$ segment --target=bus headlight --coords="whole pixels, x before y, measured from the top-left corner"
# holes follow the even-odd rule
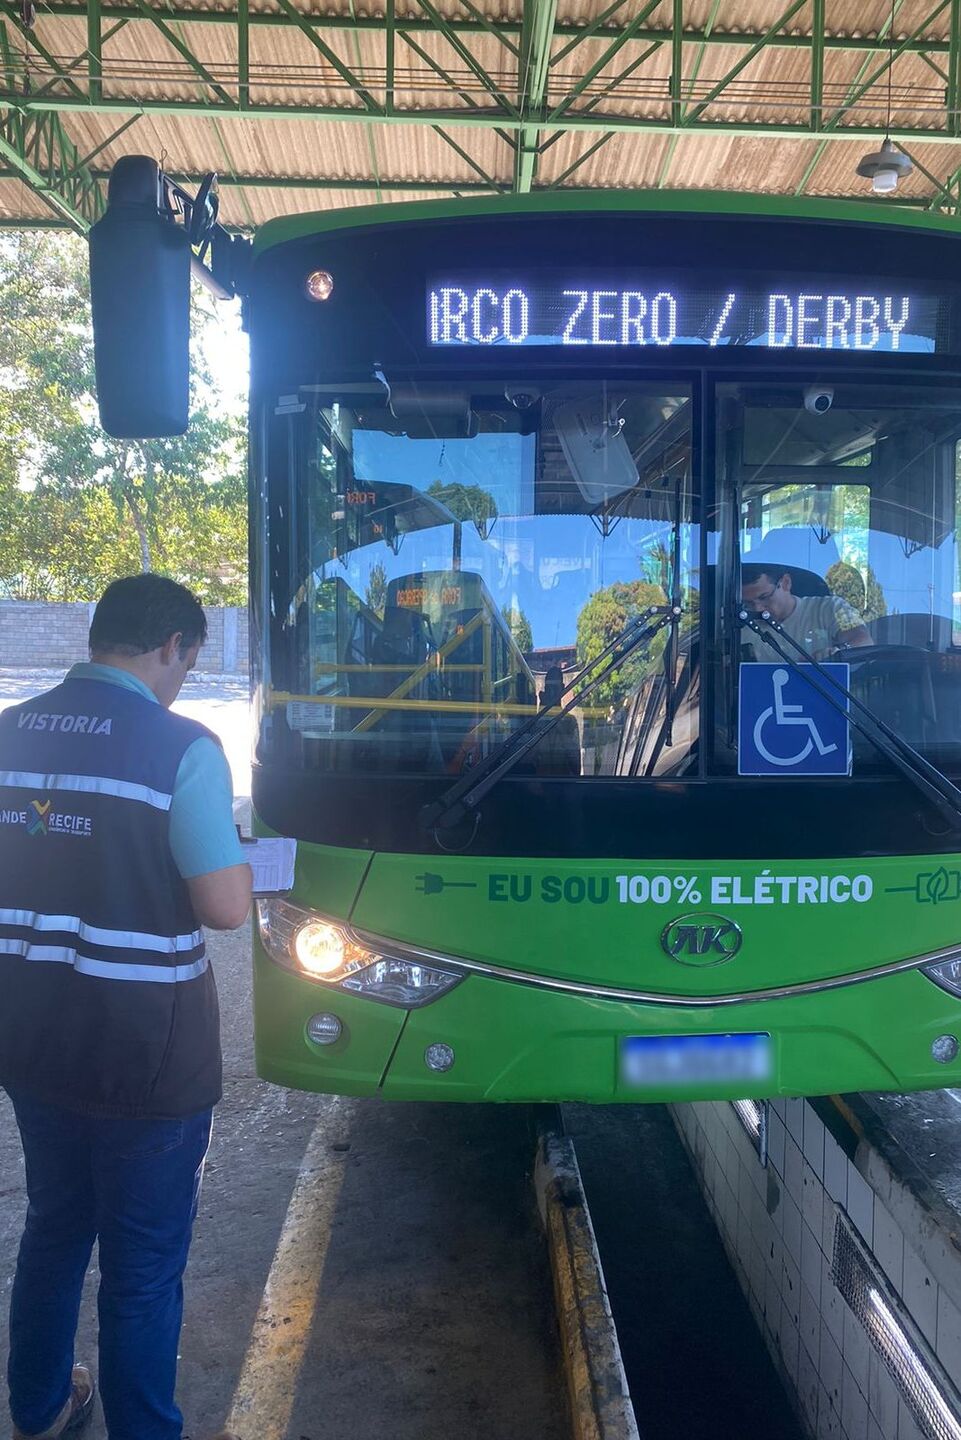
[[[306,973],[316,978],[339,979],[345,975],[348,958],[348,948],[341,928],[326,921],[308,920],[296,929],[293,936],[293,951],[300,968]]]
[[[941,988],[956,997],[961,998],[961,949],[951,956],[936,963],[921,967],[922,973]]]
[[[361,995],[403,1008],[416,1008],[430,1002],[454,987],[463,976],[395,957],[377,957],[372,963],[344,980],[342,988]]]
[[[399,956],[384,954],[358,943],[344,925],[284,900],[258,900],[257,915],[262,942],[270,958],[283,967],[312,980],[339,987],[379,1002],[404,1008],[417,1008],[439,997],[459,983],[463,975]]]

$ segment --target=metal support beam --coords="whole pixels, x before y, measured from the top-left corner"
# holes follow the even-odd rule
[[[524,127],[524,120],[515,113],[507,115],[487,107],[474,110],[417,109],[372,115],[360,106],[321,106],[274,103],[255,104],[242,112],[236,103],[229,105],[199,99],[135,98],[107,97],[99,104],[59,94],[21,94],[0,93],[0,111],[7,109],[31,113],[157,114],[174,116],[188,114],[228,118],[232,116],[282,121],[294,118],[320,123],[326,122],[403,124],[439,124],[449,128],[516,132]],[[777,121],[685,121],[679,132],[667,118],[589,112],[586,107],[557,118],[547,115],[539,128],[551,133],[571,131],[671,135],[676,133],[723,135],[729,137],[756,136],[800,141],[823,138],[806,122],[794,124]],[[948,144],[956,147],[959,140],[945,129],[911,125],[897,127],[898,138],[935,145]],[[878,140],[878,124],[849,123],[831,132],[830,143]]]
[[[250,68],[249,29],[250,17],[249,0],[238,0],[237,27],[238,87],[238,101],[240,110],[246,110],[250,103]]]
[[[672,51],[672,60],[670,80],[671,117],[673,126],[680,128],[683,116],[682,95],[683,73],[683,0],[673,0]]]
[[[660,4],[660,0],[647,0],[632,21],[624,28],[616,39],[611,41],[601,55],[587,71],[574,85],[558,106],[551,111],[548,119],[553,122],[569,111],[574,102],[590,85],[597,76],[609,65],[626,43],[636,38],[645,21]]]
[[[144,0],[133,0],[143,19],[148,19],[172,48],[185,59],[190,67],[202,81],[224,105],[234,109],[234,101],[225,89],[216,81],[202,61],[196,56],[185,41]]]
[[[171,12],[152,0],[91,0],[84,12],[47,0],[35,30],[23,29],[15,0],[0,0],[0,13],[22,38],[24,55],[13,55],[1,104],[17,105],[22,84],[10,82],[29,66],[34,98],[38,87],[60,107],[221,114],[282,115],[355,120],[362,109],[373,122],[503,125],[502,139],[519,130],[518,188],[533,182],[538,146],[536,136],[579,127],[602,128],[594,102],[624,95],[624,114],[611,113],[611,130],[652,128],[668,135],[702,128],[709,116],[725,132],[804,137],[852,127],[848,124],[863,101],[891,62],[884,39],[888,22],[873,36],[832,36],[825,32],[826,0],[811,0],[810,34],[787,33],[804,0],[783,0],[785,11],[763,34],[718,32],[714,7],[700,28],[684,29],[684,0],[672,0],[671,27],[650,24],[658,5],[643,0],[625,25],[629,0],[615,0],[589,25],[576,27],[556,21],[556,0],[526,0],[523,21],[493,25],[470,0],[467,21],[443,17],[433,0],[415,0],[420,12],[398,23],[394,0],[387,0],[383,18],[306,15],[294,0],[279,0],[269,13],[251,10],[250,0],[238,0],[234,11],[192,9],[190,0]],[[947,115],[937,90],[916,89],[903,103],[926,117],[903,133],[910,138],[961,134],[961,0],[928,0],[925,15],[896,46],[893,58],[916,53],[945,78]],[[728,88],[763,50],[780,47],[807,48],[810,60],[810,112],[805,123],[728,125],[723,118]],[[282,105],[257,104],[258,84],[276,83],[271,68],[251,65],[250,28],[267,23],[297,28],[329,66],[331,82],[344,91],[343,103],[316,108],[309,68],[288,77],[304,94]],[[185,103],[158,96],[149,57],[138,69],[127,62],[113,73],[104,46],[106,22],[153,27],[184,64],[174,68],[158,46],[157,62],[179,84],[184,66],[206,89]],[[452,51],[451,62],[428,60],[447,90],[429,111],[396,107],[395,48],[398,30],[410,46],[428,32],[442,38]],[[41,37],[50,14],[86,14],[87,40],[84,69],[52,52]],[[614,83],[610,77],[614,56],[629,43],[637,47],[671,45],[671,80],[644,72],[641,60],[632,60]],[[692,45],[699,61],[732,42],[741,48],[737,62],[712,82],[698,81],[691,68],[682,80],[684,60]],[[826,57],[836,49],[859,51],[863,59],[857,78],[841,102],[833,98]],[[236,27],[236,66],[201,58],[203,24]],[[501,38],[508,63],[496,72],[481,64],[466,42],[473,35],[492,37]],[[360,32],[384,35],[384,65],[361,65],[356,47]],[[568,59],[590,40],[596,60],[579,74]],[[785,99],[762,89],[758,96],[778,117]],[[549,75],[554,76],[554,107],[542,117]],[[635,119],[637,97],[647,100],[647,118]],[[737,103],[743,104],[752,82],[740,81]],[[566,86],[558,87],[560,61],[565,61]],[[191,110],[191,104],[215,102],[211,110]],[[551,48],[551,37],[569,35],[573,37]],[[467,104],[470,115],[453,114]],[[429,52],[417,46],[422,62]]]
[[[805,189],[827,144],[876,141],[880,126],[873,88],[901,55],[918,54],[934,72],[901,100],[902,112],[917,111],[915,124],[895,131],[902,144],[959,145],[961,126],[961,0],[928,0],[911,18],[910,33],[891,44],[887,19],[873,36],[837,36],[826,33],[827,0],[780,0],[777,17],[764,32],[717,32],[722,0],[699,10],[700,27],[684,29],[685,0],[606,0],[586,26],[557,21],[557,0],[524,0],[522,19],[501,23],[482,13],[479,0],[462,0],[457,21],[445,17],[437,0],[409,0],[399,20],[395,0],[385,0],[383,16],[306,14],[297,0],[280,0],[266,13],[241,0],[230,10],[195,10],[198,0],[179,0],[176,11],[156,0],[45,0],[35,31],[23,28],[17,0],[0,0],[5,39],[0,57],[0,121],[15,152],[23,136],[19,163],[4,150],[8,166],[47,198],[80,176],[101,183],[74,151],[70,163],[37,165],[38,183],[22,170],[31,160],[28,138],[36,133],[70,146],[64,126],[72,113],[116,116],[116,122],[142,114],[203,115],[217,122],[221,140],[231,117],[365,124],[369,140],[374,181],[250,177],[251,188],[416,190],[525,193],[537,188],[540,157],[564,136],[583,131],[578,157],[552,182],[551,189],[566,183],[616,135],[665,135],[670,141],[657,183],[670,183],[667,169],[681,135],[757,136],[818,143],[799,190]],[[472,174],[469,183],[380,182],[373,127],[391,124],[430,126]],[[293,65],[285,103],[261,103],[259,87],[277,83],[269,65],[251,64],[250,31],[255,24],[299,30],[338,93],[334,104],[316,107],[316,65]],[[771,120],[725,121],[750,95],[754,82],[742,72],[768,48],[802,49],[810,61],[810,96],[803,81],[796,94],[796,118],[783,122],[785,98],[762,84],[756,105],[770,105]],[[111,66],[110,35],[130,23],[141,38],[157,31],[156,62],[181,91],[186,82],[194,92],[181,100],[158,95],[149,44],[140,63]],[[418,87],[396,63],[398,34],[436,98],[427,109],[398,108],[396,97]],[[72,59],[45,29],[52,14],[85,18],[86,47]],[[203,24],[236,27],[236,63],[203,58]],[[474,159],[462,130],[492,131],[507,147],[496,163]],[[861,63],[844,87],[833,79],[829,56],[839,50],[857,52]],[[932,170],[917,169],[936,190],[920,203],[955,204],[951,182],[941,190]],[[360,34],[383,35],[383,48],[374,61],[358,47]],[[670,46],[670,73],[646,63],[664,46]],[[64,218],[76,224],[74,193],[63,189]],[[732,65],[715,63],[731,43],[740,49]],[[806,20],[809,34],[790,33]]]
[[[87,0],[87,62],[88,90],[91,100],[101,100],[103,91],[102,80],[102,29],[100,0]]]
[[[810,82],[811,92],[810,115],[810,126],[813,131],[821,129],[823,113],[825,25],[825,0],[813,0],[812,17],[812,36]]]
[[[822,139],[808,163],[795,190],[796,195],[803,194],[811,180],[829,144],[828,139]],[[867,54],[849,85],[844,97],[843,106],[847,106],[851,101],[870,64],[871,57]],[[891,29],[892,23],[896,19],[904,0],[894,0],[891,15],[883,22],[878,35],[879,44]],[[814,129],[813,98],[812,99],[812,135],[823,128],[824,116],[822,107],[817,117],[817,130]],[[851,130],[853,134],[853,127],[843,127]],[[837,131],[833,138],[838,138]]]
[[[953,135],[958,135],[961,130],[961,120],[959,120],[959,105],[961,105],[961,0],[952,0],[950,19],[950,33],[951,47],[949,53],[946,100],[947,108],[947,121],[949,132]]]
[[[24,42],[24,65],[29,66],[29,52],[33,51],[44,61],[49,75],[63,82],[65,89],[69,94],[82,100],[85,94],[78,84],[71,78],[69,73],[50,52],[32,29],[25,27],[16,7],[7,0],[0,0],[0,15],[6,23],[11,25]],[[29,74],[24,74],[25,85],[29,80]]]
[[[303,32],[313,45],[341,77],[362,102],[366,108],[372,112],[378,112],[381,108],[367,89],[358,78],[327,43],[323,41],[298,10],[287,0],[276,0],[279,6],[290,22]]]
[[[724,90],[756,57],[770,42],[771,38],[786,25],[795,14],[806,5],[807,0],[792,0],[791,4],[773,23],[767,32],[756,40],[748,50],[726,74],[723,78],[714,85],[707,94],[690,113],[689,122],[696,121],[712,102],[720,96]]]
[[[887,50],[883,62],[854,87],[846,99],[843,106],[825,122],[825,129],[834,129],[844,117],[874,85],[880,79],[891,69],[898,58],[905,53],[910,42],[916,39],[926,31],[953,2],[953,0],[941,0],[938,5],[921,19],[909,36],[892,48]]]
[[[557,0],[524,0],[524,22],[518,66],[518,109],[526,120],[535,122],[524,125],[517,135],[514,159],[513,188],[516,193],[528,193],[532,188],[537,168],[539,149],[539,127],[536,122],[542,118],[547,94],[550,67],[551,49],[556,18]]]
[[[66,135],[59,117],[54,114],[31,116],[11,112],[0,118],[0,156],[9,168],[8,173],[17,178],[39,196],[53,213],[56,222],[83,233],[101,216],[106,202],[106,188],[102,181],[90,172],[75,146]]]
[[[433,5],[430,0],[417,0],[418,5],[430,18],[434,30],[445,38],[447,42],[492,98],[507,114],[517,116],[517,111],[505,94],[503,90],[487,73],[460,38],[458,33]],[[408,28],[406,20],[403,27]]]
[[[354,21],[348,16],[314,12],[301,17],[311,29],[326,32],[346,32],[354,30],[380,34],[388,30],[388,16],[358,16]],[[606,22],[615,12],[622,11],[628,0],[618,0],[589,26],[569,21],[555,24],[556,37],[577,42],[595,36],[606,41],[616,40],[624,28]],[[685,44],[706,44],[713,48],[743,48],[765,38],[763,33],[751,30],[712,31],[706,26],[685,30]],[[212,6],[187,3],[161,12],[189,25],[228,25],[233,21],[233,13]],[[824,43],[826,52],[876,50],[878,37],[867,34],[825,35]],[[141,19],[142,15],[130,0],[101,0],[102,20]],[[813,37],[804,33],[780,33],[765,42],[772,48],[810,50]],[[951,45],[951,38],[924,38],[912,40],[906,49],[910,52],[948,55]],[[42,15],[61,16],[77,20],[84,12],[73,0],[43,0]],[[278,10],[263,10],[250,14],[251,27],[288,29],[288,23]],[[486,33],[490,21],[474,19],[448,19],[445,26],[453,33],[466,35]],[[652,25],[633,33],[640,42],[672,42],[672,27]],[[495,27],[502,38],[521,37],[524,21],[498,20]],[[403,27],[413,33],[434,31],[435,27],[429,19],[404,18]],[[554,63],[566,58],[567,49],[555,53]]]

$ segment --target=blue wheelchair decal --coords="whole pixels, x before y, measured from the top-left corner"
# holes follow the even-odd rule
[[[822,688],[830,690],[829,680],[819,680],[814,666],[799,665],[796,669],[779,663],[744,663],[740,666],[738,772],[742,775],[849,775],[851,771],[850,729],[845,698],[837,693],[840,713],[806,680],[804,672],[810,671]],[[819,668],[846,689],[849,685],[849,665],[826,663]]]

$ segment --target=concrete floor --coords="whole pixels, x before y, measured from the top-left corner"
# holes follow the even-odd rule
[[[316,1299],[307,1320],[292,1393],[279,1391],[280,1429],[255,1394],[244,1440],[352,1440],[388,1434],[395,1440],[515,1440],[522,1431],[550,1440],[565,1435],[563,1382],[558,1372],[545,1251],[535,1223],[528,1169],[533,1150],[528,1111],[510,1108],[389,1105],[283,1092],[253,1076],[249,997],[248,936],[211,936],[211,949],[221,989],[226,1069],[225,1097],[217,1116],[188,1278],[179,1396],[188,1435],[198,1440],[223,1426],[252,1348],[252,1332],[305,1151],[310,1144],[317,1188],[294,1224],[310,1231],[300,1258],[315,1274]],[[7,1302],[24,1207],[22,1159],[8,1102],[0,1095],[0,1347],[5,1354]],[[90,1271],[79,1335],[78,1358],[95,1357],[95,1272]],[[99,1415],[87,1435],[100,1440],[105,1434]],[[264,1387],[277,1386],[268,1354]]]
[[[534,1151],[530,1112],[523,1108],[390,1105],[284,1092],[254,1077],[248,930],[234,934],[207,937],[221,993],[226,1093],[217,1115],[188,1277],[179,1393],[188,1437],[198,1440],[219,1430],[231,1413],[244,1440],[362,1440],[387,1434],[397,1440],[516,1440],[521,1433],[556,1440],[568,1433],[553,1321],[546,1253],[536,1222],[529,1170]],[[7,1304],[24,1209],[22,1158],[9,1104],[0,1091],[0,1359],[6,1351]],[[178,706],[223,733],[239,795],[246,789],[246,692],[242,682],[190,680]],[[18,675],[0,672],[0,707],[55,684],[60,675]],[[95,1268],[87,1281],[77,1358],[96,1358]],[[98,1412],[88,1437],[104,1440]]]

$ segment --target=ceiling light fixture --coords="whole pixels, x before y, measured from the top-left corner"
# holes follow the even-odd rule
[[[892,75],[894,56],[894,27],[896,11],[896,0],[892,0],[888,39],[889,49],[887,72],[887,112],[885,137],[879,150],[864,156],[857,166],[857,173],[872,180],[872,193],[880,195],[894,193],[901,179],[907,177],[913,170],[912,160],[901,148],[893,143],[890,137],[892,110]]]

